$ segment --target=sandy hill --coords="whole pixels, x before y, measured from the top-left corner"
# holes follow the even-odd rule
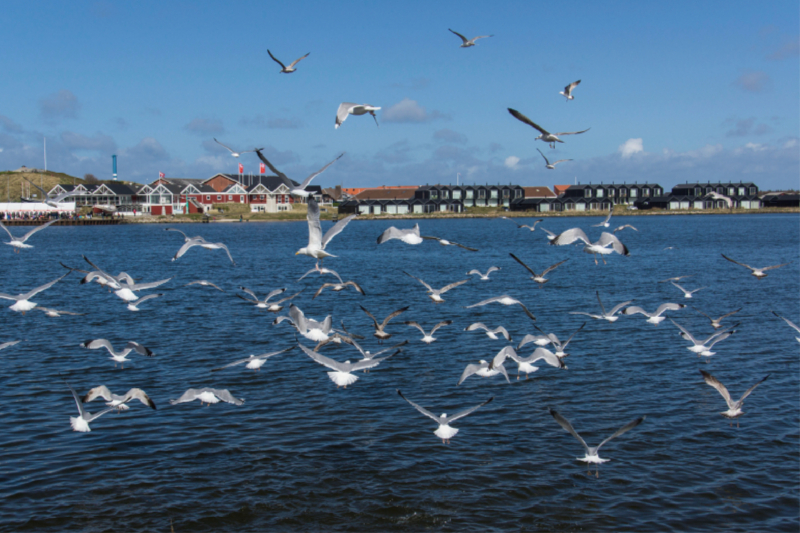
[[[68,175],[68,174],[49,171],[33,171],[36,169],[31,169],[31,171],[4,171],[0,172],[0,202],[15,202],[19,201],[23,192],[27,196],[29,191],[32,197],[35,193],[39,199],[40,194],[38,190],[22,178],[26,178],[37,185],[48,191],[58,184],[86,184],[84,179]],[[101,183],[106,180],[100,180]]]

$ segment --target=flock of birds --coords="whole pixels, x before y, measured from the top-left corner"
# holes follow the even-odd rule
[[[358,371],[367,373],[401,352],[410,341],[406,340],[375,352],[364,349],[359,343],[364,337],[346,329],[343,322],[335,329],[331,315],[320,321],[310,318],[293,302],[303,291],[273,301],[286,292],[286,288],[275,289],[262,298],[246,287],[240,287],[242,294],[235,295],[257,308],[279,313],[288,305],[288,313],[277,317],[272,325],[286,323],[295,329],[295,339],[302,337],[315,345],[308,346],[298,340],[295,346],[234,361],[211,371],[218,371],[240,365],[257,372],[271,358],[299,348],[299,352],[328,369],[327,375],[337,387],[347,388],[359,380]],[[536,326],[536,317],[523,302],[506,294],[500,294],[464,307],[469,309],[495,304],[514,306],[524,313],[537,333],[527,333],[516,346],[507,344],[490,359],[467,364],[455,386],[473,376],[488,378],[500,375],[510,383],[507,363],[517,364],[517,378],[537,372],[539,362],[566,371],[567,346],[586,324],[582,325],[564,341]],[[0,293],[0,298],[14,302],[10,310],[23,313],[39,309],[52,317],[77,313],[41,307],[30,300],[74,272],[82,274],[81,284],[95,282],[105,287],[132,311],[137,311],[140,304],[163,295],[158,293],[140,294],[168,283],[173,278],[144,282],[124,272],[113,275],[84,256],[91,271],[63,265],[69,272],[28,292],[15,295]],[[356,280],[344,281],[338,273],[323,265],[325,259],[337,257],[326,250],[333,238],[343,231],[356,214],[340,220],[323,234],[320,221],[320,209],[312,197],[308,197],[308,244],[295,253],[315,258],[316,264],[299,279],[314,275],[330,277],[336,281],[322,284],[314,298],[324,290],[341,291],[350,287],[365,297],[365,292]],[[91,423],[106,413],[128,409],[130,402],[136,400],[155,410],[157,405],[142,389],[134,388],[120,395],[99,384],[82,396],[67,384],[76,404],[78,416],[70,418],[72,429],[89,433]],[[574,311],[570,313],[613,323],[622,315],[644,315],[649,323],[657,325],[665,319],[665,315],[686,308],[685,304],[664,302],[653,313],[632,304],[633,300],[617,303],[608,310],[597,292],[599,311]],[[603,256],[613,253],[629,255],[627,247],[612,233],[603,232],[594,243],[582,228],[575,227],[547,237],[550,245],[561,246],[582,242],[584,252]],[[670,318],[688,344],[687,349],[701,357],[711,357],[713,346],[736,333],[737,324],[723,326],[721,321],[741,311],[737,309],[715,319],[698,310],[709,319],[714,333],[706,337],[694,334]],[[392,246],[389,241],[397,240],[408,245],[417,245],[430,240],[462,250],[469,258],[477,249],[441,237],[420,235],[419,223],[411,228],[388,227],[376,240],[379,245]],[[452,415],[437,415],[407,398],[397,389],[397,394],[418,411],[438,424],[434,434],[446,444],[460,431],[450,425],[490,403],[493,398]],[[156,356],[151,349],[135,341],[129,341],[119,350],[108,339],[90,339],[79,345],[88,350],[106,349],[115,366],[122,368],[133,354],[149,358]],[[484,272],[474,269],[466,273],[467,277],[437,288],[409,272],[403,273],[423,288],[434,305],[445,301],[445,295],[478,277],[476,283],[486,282],[501,267],[493,266]],[[607,442],[638,426],[646,419],[641,416],[624,425],[596,447],[588,446],[565,417],[553,408],[548,410],[557,423],[576,438],[586,450],[584,456],[578,460],[599,465],[605,461],[597,453]],[[169,403],[173,405],[199,400],[202,405],[223,402],[241,406],[245,401],[226,389],[205,387],[189,389]],[[701,370],[704,381],[719,391],[729,408],[721,414],[732,422],[742,416],[742,403],[768,376],[761,378],[735,402],[721,381]],[[397,334],[390,328],[390,321],[409,310],[407,305],[381,319],[362,306],[364,313],[373,323],[375,337],[380,344]],[[195,246],[210,250],[225,250],[232,265],[236,265],[225,243],[213,243],[181,233],[185,241],[172,259],[177,261]],[[463,328],[467,332],[482,332],[494,340],[503,339],[510,344],[510,334],[503,325],[474,322]],[[530,278],[540,289],[549,281],[546,276],[570,259],[562,260],[544,269],[540,275],[513,253],[509,256],[530,274]],[[422,333],[421,343],[434,343],[436,330],[453,325],[451,320],[441,321],[428,330],[416,321],[402,322]],[[329,344],[352,347],[353,360],[339,361],[321,352]],[[723,255],[724,259],[745,267],[758,279],[765,277],[766,271],[784,266],[788,263],[761,268],[751,267]],[[676,276],[660,281],[672,283],[687,298],[701,288],[687,289],[676,283],[692,276]],[[8,244],[16,249],[31,248],[24,241],[44,225],[20,239],[13,236]],[[85,405],[97,399],[104,399],[107,407],[92,414]],[[200,279],[187,284],[225,291],[211,281]],[[530,343],[537,346],[529,356],[520,355],[521,350]],[[535,232],[541,219],[530,225],[517,226]],[[15,346],[20,340],[0,344],[0,350]],[[610,214],[597,227],[610,227]],[[784,317],[779,316],[799,333],[800,328]],[[614,230],[636,229],[627,224]]]

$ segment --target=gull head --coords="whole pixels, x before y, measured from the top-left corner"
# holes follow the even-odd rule
[[[446,413],[442,413],[440,417],[441,418],[446,418],[447,416],[447,414]]]

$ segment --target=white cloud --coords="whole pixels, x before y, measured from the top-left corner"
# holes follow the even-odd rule
[[[516,168],[516,167],[520,160],[520,158],[515,156],[510,156],[505,159],[504,164],[507,167],[512,169]]]
[[[631,138],[621,145],[618,150],[621,155],[622,159],[627,159],[631,157],[635,154],[644,152],[643,145],[643,138]]]
[[[382,114],[382,119],[387,122],[406,123],[422,123],[437,119],[449,119],[450,117],[441,113],[436,110],[429,112],[416,101],[408,98],[405,98],[396,104],[387,108]]]

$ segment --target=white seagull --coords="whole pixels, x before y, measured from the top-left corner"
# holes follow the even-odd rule
[[[354,281],[350,280],[350,281],[338,283],[325,283],[319,288],[315,294],[312,299],[314,299],[321,294],[323,290],[327,288],[331,288],[334,292],[338,292],[343,291],[346,287],[351,286],[359,293],[364,296],[365,294],[364,290]]]
[[[782,319],[783,320],[792,328],[799,333],[800,333],[800,327],[799,327],[791,321],[782,316],[777,314],[776,312],[772,311],[775,316]],[[796,337],[796,341],[800,342],[800,337]]]
[[[377,240],[377,244],[382,244],[387,241],[394,239],[398,239],[407,244],[416,245],[424,241],[420,235],[419,225],[415,224],[414,228],[408,229],[399,229],[393,226],[390,227],[381,234]]]
[[[319,273],[321,276],[326,274],[330,274],[336,277],[340,283],[344,283],[341,277],[337,272],[332,270],[325,267],[322,267],[318,264],[316,264],[315,267],[308,271],[302,276],[297,280],[300,281],[309,275],[313,273]]]
[[[572,159],[566,159],[558,160],[552,163],[550,163],[550,162],[546,156],[537,148],[537,150],[544,159],[546,164],[546,168],[548,169],[552,169],[554,170],[557,164],[563,162],[572,161]]]
[[[16,341],[11,341],[3,343],[0,343],[0,350],[13,346],[22,341],[19,340],[14,340]]]
[[[738,262],[728,257],[723,254],[721,254],[723,258],[738,265],[742,266],[750,270],[752,275],[759,279],[761,279],[767,276],[764,272],[768,270],[775,269],[785,266],[793,262],[791,261],[787,263],[760,268],[755,268],[750,266],[743,263]]]
[[[261,366],[263,366],[268,358],[293,350],[294,346],[280,351],[255,355],[251,355],[246,358],[238,360],[218,368],[212,369],[212,372],[219,371],[227,368],[245,363],[247,363],[246,368],[256,371],[260,370]]]
[[[516,261],[530,272],[532,275],[530,279],[536,282],[540,288],[545,283],[549,280],[544,277],[547,274],[568,260],[563,260],[551,266],[544,270],[541,274],[537,274],[529,267],[512,253],[508,254]]]
[[[362,306],[358,306],[373,320],[375,331],[373,335],[382,341],[391,337],[392,335],[386,332],[385,328],[388,324],[390,320],[407,310],[410,306],[406,306],[392,313],[385,318],[382,323],[378,323],[377,319],[365,308]]]
[[[420,324],[414,321],[406,321],[403,323],[409,326],[416,327],[423,335],[422,342],[429,344],[437,340],[433,336],[436,331],[441,327],[446,326],[452,324],[452,320],[448,320],[437,323],[430,332],[431,333],[426,333]]]
[[[475,41],[479,39],[484,38],[493,37],[493,35],[486,35],[474,37],[473,39],[468,39],[463,35],[448,28],[451,32],[457,36],[462,39],[462,43],[459,47],[466,48],[471,47],[476,45]]]
[[[91,389],[81,400],[83,404],[88,403],[97,398],[102,398],[106,401],[106,405],[110,407],[115,408],[121,411],[129,409],[127,402],[133,399],[137,399],[143,404],[155,410],[157,409],[155,404],[149,396],[142,390],[138,388],[133,388],[123,395],[113,394],[106,386],[102,385]]]
[[[552,239],[549,244],[554,245],[568,245],[579,240],[584,242],[583,252],[594,254],[595,263],[598,264],[596,254],[601,254],[604,264],[607,264],[603,256],[615,252],[621,255],[630,256],[629,249],[615,236],[611,233],[605,232],[601,233],[600,239],[596,243],[591,243],[583,230],[579,228],[572,228],[563,232]]]
[[[592,225],[592,227],[602,227],[609,228],[610,226],[610,218],[612,217],[613,213],[613,205],[612,205],[606,218],[601,222],[597,224]]]
[[[288,67],[276,58],[271,53],[268,48],[268,53],[270,57],[282,67],[281,73],[291,73],[297,70],[295,67],[302,59],[307,58],[310,53],[308,53],[291,63]]]
[[[491,272],[498,271],[501,269],[498,267],[492,266],[487,270],[485,274],[481,273],[479,270],[475,269],[469,271],[466,275],[478,275],[482,281],[490,280],[489,276]]]
[[[488,328],[486,325],[480,322],[475,322],[477,323],[470,324],[464,331],[484,330],[486,335],[493,340],[498,340],[498,334],[502,335],[506,341],[510,341],[511,339],[509,332],[502,326],[498,326],[493,329]]]
[[[131,361],[125,357],[132,351],[148,357],[152,357],[156,354],[144,346],[130,340],[122,351],[115,351],[112,344],[107,339],[96,339],[94,340],[88,340],[80,344],[80,346],[91,350],[102,348],[106,348],[112,357],[110,359],[115,361],[115,368],[118,362],[124,370],[124,362]]]
[[[565,352],[567,347],[576,334],[584,328],[587,322],[584,322],[577,330],[576,329],[565,342],[561,342],[557,335],[553,333],[546,333],[538,326],[534,325],[553,346],[556,350],[555,355],[560,358],[567,357],[569,354]],[[527,342],[533,342],[539,346],[545,346],[548,342],[542,343],[541,337],[535,337]],[[530,336],[526,335],[516,349],[519,349],[527,343],[526,340]]]
[[[301,291],[291,296],[269,304],[269,300],[273,297],[283,293],[288,289],[282,288],[271,291],[264,300],[259,300],[255,293],[251,290],[245,287],[240,287],[241,290],[248,294],[252,298],[247,298],[238,294],[235,295],[243,300],[255,305],[258,309],[266,309],[271,312],[278,312],[283,309],[282,303],[292,299],[299,295]]]
[[[739,312],[743,308],[740,308],[734,311],[721,316],[716,319],[712,318],[708,315],[700,310],[693,307],[696,311],[705,316],[711,321],[711,325],[714,329],[718,329],[723,327],[721,323],[722,320]]]
[[[627,228],[629,228],[633,230],[638,232],[638,229],[633,226],[629,224],[619,226],[612,231],[615,233],[621,231]]]
[[[693,277],[693,275],[686,275],[682,276],[678,276],[669,278],[662,280],[659,281],[659,283],[662,283],[674,281],[678,281],[685,278]]]
[[[372,115],[377,125],[378,125],[377,119],[374,111],[380,110],[382,108],[366,104],[357,104],[348,102],[340,103],[335,120],[335,129],[338,129],[341,124],[345,121],[348,115],[363,115],[368,113]]]
[[[614,315],[619,311],[633,301],[633,300],[623,302],[613,307],[610,312],[606,312],[605,308],[599,296],[599,291],[596,291],[597,299],[600,305],[602,314],[598,315],[585,312],[571,312],[568,314],[575,314],[586,315],[596,319],[604,319],[610,322],[615,322],[619,317]]]
[[[307,246],[297,251],[295,255],[305,255],[317,259],[318,261],[323,260],[327,257],[337,257],[325,251],[325,249],[330,240],[341,232],[351,220],[357,216],[356,214],[351,215],[339,221],[332,227],[323,236],[320,221],[320,211],[319,206],[313,197],[309,197],[307,218],[309,233],[309,241]]]
[[[571,83],[564,88],[564,91],[558,92],[565,97],[567,101],[575,99],[572,95],[572,91],[581,83],[581,79]]]
[[[300,343],[300,348],[310,357],[317,362],[333,370],[332,372],[327,372],[328,376],[338,387],[346,387],[355,383],[359,377],[350,373],[354,371],[368,369],[376,367],[383,361],[393,356],[397,351],[386,357],[375,359],[363,359],[355,363],[351,363],[348,361],[341,363],[311,350]]]
[[[687,306],[683,304],[671,303],[665,303],[660,305],[654,313],[649,313],[639,306],[630,306],[624,309],[621,313],[626,315],[641,314],[647,316],[648,318],[647,322],[653,324],[657,325],[667,318],[661,315],[667,311],[676,311]]]
[[[738,418],[744,414],[741,408],[746,397],[750,395],[755,388],[769,377],[769,375],[766,376],[747,390],[738,401],[733,401],[726,387],[712,375],[704,371],[700,370],[700,372],[703,376],[705,383],[716,389],[722,396],[725,400],[728,407],[727,411],[720,413],[730,420],[732,426],[732,419],[737,419],[737,429],[739,426]]]
[[[422,236],[422,239],[432,240],[436,240],[440,245],[445,246],[457,246],[467,250],[476,252],[479,250],[458,243],[454,241],[432,236]]]
[[[694,293],[706,288],[708,287],[703,287],[689,291],[678,284],[674,282],[671,282],[672,286],[673,285],[679,289],[683,292],[685,298],[692,298]]]
[[[62,193],[52,198],[49,197],[47,192],[39,186],[24,176],[22,176],[25,180],[38,189],[42,193],[43,203],[53,207],[57,208],[59,203],[60,203],[67,198],[75,196],[82,196],[86,194],[83,192],[68,192]]]
[[[210,286],[222,292],[226,292],[225,291],[215,284],[205,280],[196,280],[198,281],[193,281],[183,286],[187,286],[194,285],[206,286]]]
[[[116,296],[127,302],[131,302],[140,299],[134,293],[138,291],[155,288],[168,282],[174,278],[170,278],[148,283],[129,283],[122,280],[119,281],[114,277],[103,271],[93,263],[85,256],[82,256],[86,261],[97,270],[96,274],[102,277],[106,279],[107,285],[113,289]],[[96,273],[92,273],[88,278]],[[131,278],[125,274],[129,280]]]
[[[535,316],[531,313],[523,303],[518,300],[507,295],[502,295],[496,297],[490,298],[469,306],[466,306],[466,308],[472,308],[486,305],[492,303],[499,303],[506,306],[511,305],[519,305],[523,310],[527,316],[533,320],[536,320]]]
[[[31,236],[37,232],[42,230],[59,221],[59,219],[54,219],[43,225],[38,226],[31,230],[21,237],[16,237],[9,231],[7,227],[0,222],[0,226],[6,231],[11,239],[11,241],[3,243],[14,247],[15,253],[19,253],[19,250],[23,248],[30,248],[34,247],[25,243]]]
[[[313,179],[321,174],[329,167],[343,156],[345,153],[343,152],[333,160],[327,164],[317,171],[308,176],[300,185],[290,190],[290,194],[307,198],[311,196],[313,192],[305,190],[310,184]]]
[[[499,374],[503,374],[509,384],[511,383],[503,363],[510,353],[507,346],[498,352],[491,362],[480,360],[478,364],[469,364],[464,370],[457,384],[459,385],[470,376],[474,374],[483,377],[491,377]]]
[[[517,227],[521,229],[526,228],[530,230],[531,232],[535,231],[536,227],[537,224],[543,221],[543,219],[540,219],[534,220],[533,225],[521,224],[516,223],[515,221],[507,217],[503,216],[502,216],[498,218],[505,219],[511,221],[517,225]]]
[[[310,340],[316,342],[320,342],[328,339],[332,329],[332,317],[329,315],[321,322],[305,317],[304,313],[295,305],[291,304],[289,310],[289,317],[281,316],[277,317],[273,324],[278,324],[285,320],[289,320],[301,335]]]
[[[398,388],[397,390],[399,395],[421,413],[435,421],[439,426],[434,433],[438,438],[442,439],[443,444],[448,444],[451,438],[458,433],[459,429],[451,427],[449,424],[468,415],[492,401],[494,397],[492,397],[480,404],[452,415],[448,417],[446,413],[438,416],[406,398]]]
[[[79,412],[79,417],[70,417],[70,423],[73,430],[79,432],[90,432],[89,423],[107,413],[118,409],[118,406],[108,407],[94,414],[90,413],[84,409],[81,399],[74,389],[67,383],[67,385],[72,395]]]
[[[209,405],[223,401],[238,406],[244,404],[244,399],[237,399],[226,389],[217,389],[204,387],[200,389],[188,389],[181,397],[176,400],[170,400],[170,404],[175,405],[181,403],[190,402],[199,399],[201,402],[201,407],[204,403]]]
[[[427,290],[429,298],[435,303],[441,303],[445,301],[440,295],[444,293],[469,281],[470,280],[463,280],[449,284],[444,287],[440,289],[435,289],[425,282],[419,278],[408,273],[404,271],[405,274],[420,282]]]
[[[48,317],[54,318],[66,315],[69,316],[84,316],[86,313],[79,313],[54,309],[38,306],[34,309],[44,312]]]
[[[709,356],[715,354],[709,350],[716,343],[715,339],[723,340],[737,331],[733,328],[738,327],[738,323],[722,331],[713,334],[705,339],[697,339],[687,330],[682,326],[671,319],[670,320],[673,324],[680,329],[682,338],[692,343],[692,346],[687,347],[688,350],[699,355],[698,356],[704,355]]]
[[[567,367],[560,358],[548,350],[542,347],[536,348],[532,354],[526,358],[519,357],[513,347],[508,346],[503,349],[507,351],[507,356],[518,364],[518,369],[517,380],[521,372],[526,373],[526,379],[528,379],[528,375],[537,371],[540,368],[532,365],[539,360],[544,360],[548,365],[558,368],[567,369]]]
[[[151,294],[141,297],[136,300],[128,302],[127,309],[131,311],[140,311],[138,306],[148,300],[163,296],[163,293],[156,294]]]
[[[5,299],[15,301],[15,303],[8,308],[11,310],[17,312],[21,312],[24,317],[25,311],[29,311],[37,306],[37,304],[28,300],[37,294],[49,288],[69,274],[69,271],[68,273],[44,285],[38,287],[26,293],[14,296],[0,292],[0,299]]]
[[[199,246],[205,249],[211,250],[224,249],[232,263],[235,267],[236,264],[231,255],[226,245],[222,243],[210,243],[200,236],[190,238],[186,234],[179,230],[174,228],[166,228],[165,231],[175,231],[180,233],[185,237],[185,242],[172,259],[174,261],[181,257],[191,248],[195,246]]]
[[[541,140],[550,144],[551,148],[555,148],[555,142],[563,143],[559,136],[564,135],[581,134],[589,130],[590,128],[581,131],[573,132],[565,132],[551,133],[536,124],[524,115],[513,109],[508,108],[509,113],[516,118],[524,123],[529,125],[540,132],[540,135],[534,140]]]
[[[259,150],[263,150],[263,148],[256,149],[244,151],[235,151],[222,143],[215,138],[214,137],[214,141],[230,151],[232,156],[235,158],[239,158],[241,154],[252,152],[255,152]]]

